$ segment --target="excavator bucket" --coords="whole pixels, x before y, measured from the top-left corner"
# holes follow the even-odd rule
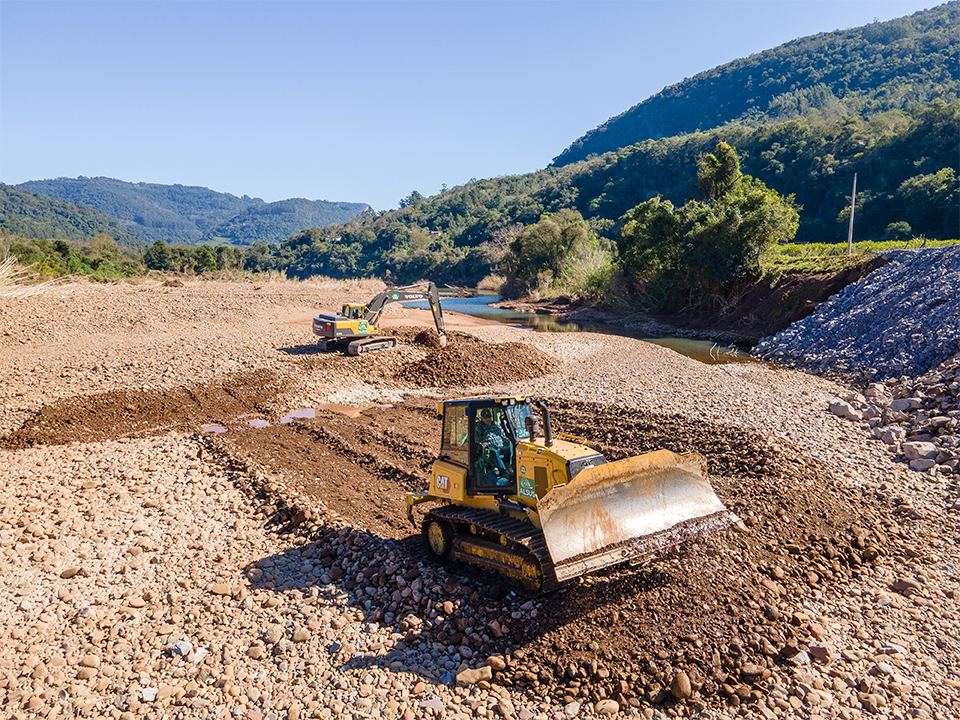
[[[568,484],[553,489],[538,502],[538,511],[543,531],[559,582],[672,546],[693,535],[727,526],[738,519],[726,510],[703,475],[701,456],[695,453],[678,455],[667,450],[661,450],[585,469]]]

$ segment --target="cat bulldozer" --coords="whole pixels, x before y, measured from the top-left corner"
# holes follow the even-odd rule
[[[317,343],[322,350],[346,349],[349,355],[353,355],[390,348],[396,346],[396,339],[382,334],[378,325],[381,313],[386,305],[394,302],[427,301],[431,309],[441,345],[446,346],[446,337],[437,287],[431,282],[401,287],[388,288],[366,303],[348,303],[343,305],[340,313],[321,314],[313,319],[313,333],[321,338]]]
[[[551,591],[566,581],[611,566],[648,556],[698,534],[717,530],[738,520],[726,510],[704,476],[702,457],[695,453],[677,454],[663,449],[609,463],[602,454],[587,446],[584,438],[552,432],[548,406],[525,396],[485,396],[441,401],[437,409],[443,420],[440,457],[433,463],[428,491],[407,494],[408,519],[416,526],[413,507],[430,501],[437,504],[425,513],[421,526],[425,550],[437,560],[469,563],[505,576],[533,593]]]

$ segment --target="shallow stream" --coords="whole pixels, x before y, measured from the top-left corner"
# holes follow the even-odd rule
[[[441,297],[441,305],[444,310],[461,313],[514,326],[541,332],[590,332],[630,337],[666,347],[686,356],[707,364],[720,364],[732,362],[757,362],[754,358],[733,347],[707,341],[670,337],[652,338],[639,331],[607,324],[574,322],[566,320],[554,315],[521,312],[490,306],[502,299],[500,295],[479,293],[471,297]],[[427,301],[403,303],[407,307],[428,308]]]

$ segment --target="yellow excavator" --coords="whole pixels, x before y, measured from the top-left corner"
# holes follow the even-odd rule
[[[581,437],[552,432],[548,406],[525,396],[486,396],[441,401],[437,409],[443,420],[440,457],[434,462],[428,491],[407,494],[408,519],[415,525],[413,507],[431,501],[439,505],[428,510],[421,523],[425,549],[438,560],[466,562],[505,575],[532,592],[547,592],[570,579],[668,548],[691,536],[725,527],[738,519],[726,510],[703,474],[703,458],[696,453],[676,454],[664,449],[610,463]],[[543,435],[537,408],[543,414]]]
[[[447,339],[444,328],[438,289],[434,283],[427,282],[406,286],[389,288],[378,294],[367,303],[348,303],[343,305],[340,313],[321,314],[313,319],[313,333],[321,338],[317,343],[322,350],[346,349],[349,355],[353,355],[390,348],[396,346],[396,339],[382,334],[378,325],[381,313],[386,305],[394,302],[427,301],[431,309],[441,345],[445,347]]]

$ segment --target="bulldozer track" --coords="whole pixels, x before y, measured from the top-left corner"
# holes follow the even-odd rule
[[[483,532],[505,538],[513,545],[524,549],[519,551],[512,548],[506,551],[517,556],[528,555],[534,559],[540,568],[540,583],[536,588],[524,583],[526,588],[533,591],[548,592],[557,588],[559,584],[543,533],[528,521],[521,520],[495,511],[454,505],[431,509],[426,515],[424,521],[431,518],[443,520],[453,525],[458,536],[471,536],[471,524]],[[483,562],[476,562],[482,566]]]

